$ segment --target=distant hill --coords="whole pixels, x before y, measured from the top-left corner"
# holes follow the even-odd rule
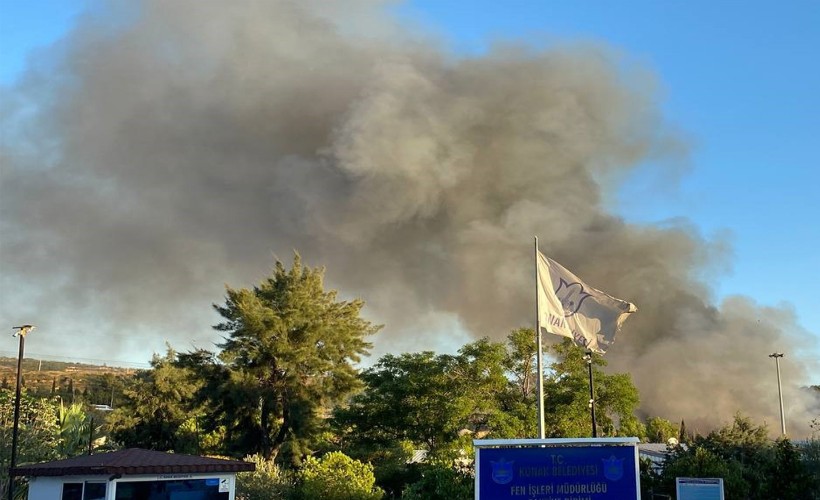
[[[92,404],[113,404],[130,379],[138,370],[131,368],[115,367],[102,365],[24,358],[22,365],[23,387],[29,392],[39,396],[58,396],[65,402],[83,401]],[[0,387],[13,388],[16,384],[17,358],[0,357]]]

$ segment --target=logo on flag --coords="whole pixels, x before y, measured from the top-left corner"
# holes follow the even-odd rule
[[[577,312],[585,299],[592,295],[585,292],[582,284],[577,282],[568,284],[564,279],[560,279],[559,286],[555,293],[561,303],[566,317],[573,315]]]
[[[632,303],[611,296],[588,285],[561,265],[538,252],[537,272],[539,321],[539,327],[550,333],[571,338],[579,345],[599,353],[604,353],[613,342],[616,334],[629,314],[638,310]]]

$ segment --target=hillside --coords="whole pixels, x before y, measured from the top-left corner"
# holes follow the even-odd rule
[[[109,366],[24,358],[22,365],[23,388],[32,393],[43,396],[50,395],[58,396],[68,403],[81,400],[93,404],[112,404],[131,376],[135,373],[136,369]],[[0,387],[11,388],[15,387],[17,358],[0,357]]]

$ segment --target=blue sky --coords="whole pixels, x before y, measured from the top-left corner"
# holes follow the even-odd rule
[[[814,340],[820,340],[820,315],[816,297],[820,296],[820,203],[820,176],[815,145],[820,125],[820,69],[815,52],[820,45],[820,2],[804,0],[784,2],[695,1],[681,2],[635,1],[462,1],[416,0],[394,6],[396,14],[441,38],[456,52],[479,53],[496,40],[516,40],[535,45],[590,41],[605,44],[655,73],[662,90],[662,106],[667,118],[688,138],[692,148],[687,170],[674,188],[665,188],[649,174],[651,165],[637,171],[609,204],[630,222],[657,222],[677,218],[689,218],[705,237],[727,237],[732,245],[731,269],[708,280],[719,297],[736,293],[749,296],[764,305],[791,304]],[[79,0],[46,1],[0,0],[0,84],[10,85],[24,69],[27,55],[54,43],[71,26],[84,4]]]

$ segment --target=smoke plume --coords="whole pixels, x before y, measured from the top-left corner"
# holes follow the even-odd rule
[[[30,320],[40,327],[30,340],[31,351],[105,359],[146,359],[166,342],[181,350],[218,341],[209,304],[222,301],[224,284],[250,286],[265,276],[275,256],[287,262],[297,249],[309,265],[326,265],[328,283],[347,297],[363,297],[368,317],[387,326],[377,337],[375,353],[454,348],[482,335],[501,340],[511,329],[532,324],[534,313],[532,236],[539,235],[542,250],[596,287],[639,305],[607,357],[613,370],[630,371],[642,394],[642,411],[705,430],[741,411],[778,429],[777,380],[768,353],[783,350],[784,393],[792,436],[805,435],[819,402],[799,389],[817,362],[799,358],[799,340],[805,336],[789,309],[765,307],[739,296],[715,304],[710,287],[715,270],[726,266],[726,243],[704,238],[683,220],[659,226],[631,224],[606,207],[621,180],[644,164],[672,179],[686,147],[660,113],[652,75],[606,47],[582,44],[541,49],[501,45],[478,57],[452,54],[436,41],[402,26],[377,2],[246,1],[148,0],[89,12],[63,40],[33,58],[19,83],[3,90],[0,279],[4,292],[0,312],[8,324]]]

